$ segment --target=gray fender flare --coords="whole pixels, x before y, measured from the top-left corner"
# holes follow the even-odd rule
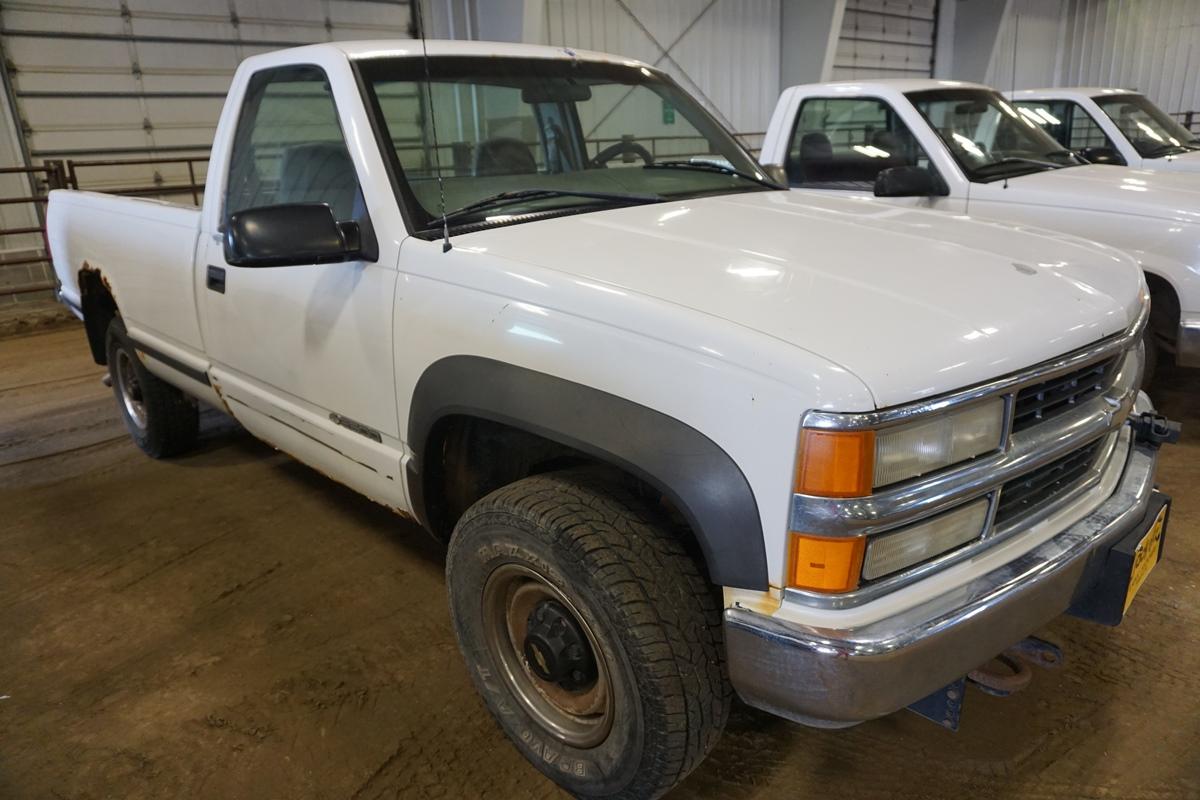
[[[500,361],[474,356],[450,356],[431,364],[419,378],[412,397],[407,438],[414,454],[409,466],[408,486],[417,517],[426,521],[422,467],[429,435],[439,420],[452,415],[474,416],[513,426],[570,447],[630,472],[665,494],[688,521],[703,552],[712,582],[724,586],[767,591],[767,565],[761,519],[752,489],[740,468],[724,450],[701,432],[665,414],[598,389]]]

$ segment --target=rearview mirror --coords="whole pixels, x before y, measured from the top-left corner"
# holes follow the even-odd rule
[[[226,222],[224,241],[225,259],[229,265],[244,267],[270,267],[340,262],[356,258],[361,254],[360,227],[354,222],[337,222],[329,205],[322,203],[296,203],[247,209],[230,214]]]
[[[1113,148],[1102,146],[1095,146],[1093,147],[1085,147],[1078,151],[1079,155],[1090,163],[1101,164],[1125,165],[1126,163],[1123,157]]]
[[[946,193],[930,171],[924,168],[913,166],[900,166],[881,170],[876,177],[874,188],[874,195],[880,197],[897,197],[941,195]]]
[[[547,80],[523,87],[521,95],[523,102],[528,104],[584,102],[591,99],[592,95],[591,89],[588,85],[580,84],[565,80]]]

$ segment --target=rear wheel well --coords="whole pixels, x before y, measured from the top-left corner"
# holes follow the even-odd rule
[[[86,333],[93,359],[98,365],[105,365],[107,361],[106,335],[111,321],[119,314],[115,300],[106,281],[98,270],[83,268],[79,274],[79,284],[81,299],[80,306],[83,314]]]
[[[708,577],[707,563],[695,534],[679,510],[659,488],[619,466],[527,430],[492,420],[466,415],[454,415],[440,419],[428,436],[423,462],[422,490],[426,521],[434,534],[444,541],[449,540],[458,521],[470,506],[495,490],[527,477],[577,466],[600,466],[613,472],[639,496],[664,508],[680,532],[685,546]]]
[[[1146,278],[1151,297],[1151,308],[1149,324],[1156,343],[1169,352],[1174,353],[1180,316],[1180,305],[1178,297],[1173,287],[1167,280],[1153,273],[1145,272]]]

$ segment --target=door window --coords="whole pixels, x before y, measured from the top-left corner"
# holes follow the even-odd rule
[[[248,86],[233,143],[225,206],[226,215],[249,208],[292,203],[328,203],[337,220],[365,222],[365,210],[354,166],[347,149],[327,77],[319,67],[303,65],[267,70],[254,74]]]
[[[812,98],[804,101],[798,115],[785,164],[791,185],[810,188],[871,189],[879,172],[888,168],[903,166],[930,167],[930,160],[909,129],[890,106],[881,100],[870,98]]]

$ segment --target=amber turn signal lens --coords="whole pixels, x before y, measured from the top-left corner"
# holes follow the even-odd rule
[[[788,576],[791,587],[831,593],[850,591],[858,586],[865,549],[865,537],[819,537],[792,533]]]
[[[870,430],[860,431],[832,431],[808,428],[802,431],[795,487],[796,493],[827,497],[854,497],[870,495],[873,483],[875,444],[875,432]]]

